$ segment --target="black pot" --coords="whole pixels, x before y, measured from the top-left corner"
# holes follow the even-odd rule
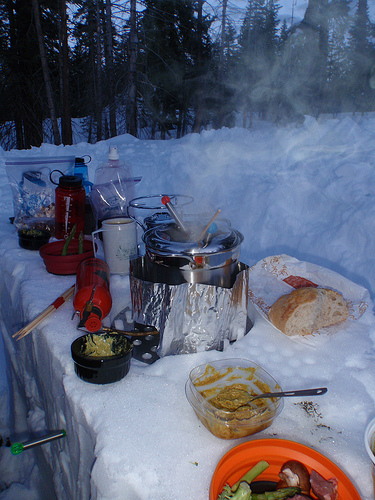
[[[20,247],[25,249],[32,250],[39,250],[43,245],[47,244],[49,240],[51,235],[49,231],[38,229],[29,229],[25,228],[18,231],[19,243]]]
[[[71,346],[71,354],[74,361],[75,371],[78,376],[84,381],[97,384],[106,384],[115,382],[120,380],[126,376],[130,369],[133,346],[124,335],[108,333],[102,334],[91,334],[91,333],[80,337],[73,342]],[[97,338],[104,340],[113,340],[112,348],[113,352],[111,355],[98,356],[88,355],[86,350],[88,342]]]

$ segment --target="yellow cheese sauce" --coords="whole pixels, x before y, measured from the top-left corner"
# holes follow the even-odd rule
[[[86,356],[95,357],[113,356],[115,354],[112,349],[112,345],[114,340],[114,338],[98,335],[93,334],[87,336],[87,340],[82,354]]]
[[[243,368],[235,367],[228,367],[222,370],[216,370],[212,365],[207,365],[203,374],[195,379],[193,383],[203,398],[207,400],[212,409],[208,411],[205,415],[196,413],[198,417],[215,436],[225,439],[231,439],[246,436],[260,431],[270,425],[275,414],[275,404],[276,398],[259,398],[249,404],[251,397],[262,393],[273,392],[268,384],[258,378],[254,367]]]
[[[233,384],[220,389],[219,392],[208,401],[216,408],[231,411],[235,411],[240,407],[247,404],[251,397],[244,384]]]

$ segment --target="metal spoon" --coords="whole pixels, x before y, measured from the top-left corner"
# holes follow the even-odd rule
[[[263,398],[282,397],[310,396],[318,395],[322,395],[327,392],[327,388],[323,387],[324,388],[305,389],[301,390],[289,391],[283,391],[272,393],[266,393],[257,395],[251,397],[248,402],[244,404],[237,407],[235,411],[240,410],[238,409],[249,407],[254,409],[258,408],[254,405],[252,405],[252,402],[257,399]],[[268,411],[267,406],[263,411]]]
[[[322,395],[327,392],[327,388],[323,387],[324,388],[305,389],[301,390],[289,391],[270,393],[266,393],[257,395],[251,397],[247,404],[257,399],[261,398],[284,397],[307,396]]]

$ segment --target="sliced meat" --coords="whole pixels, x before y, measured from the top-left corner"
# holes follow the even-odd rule
[[[310,494],[310,476],[308,470],[305,465],[298,461],[294,460],[289,460],[282,465],[281,470],[279,474],[281,481],[286,483],[287,486],[294,487],[300,487],[302,493],[306,494]]]
[[[313,500],[311,496],[303,494],[297,493],[299,494],[297,494],[290,498],[290,500]]]
[[[337,500],[338,496],[337,490],[338,480],[334,477],[327,480],[316,471],[312,469],[310,476],[310,480],[311,486],[313,493],[317,496],[319,500]]]

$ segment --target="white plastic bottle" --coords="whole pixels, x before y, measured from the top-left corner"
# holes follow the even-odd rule
[[[92,205],[96,220],[97,227],[100,227],[102,221],[106,219],[118,217],[128,217],[128,207],[129,201],[135,197],[135,186],[136,179],[134,179],[131,165],[121,163],[116,146],[111,146],[108,157],[108,162],[96,169],[94,183],[91,190],[90,199]]]
[[[118,152],[116,146],[111,146],[109,152],[108,158],[108,162],[97,168],[95,172],[94,185],[106,184],[106,183],[110,182],[126,180],[128,181],[133,179],[132,169],[131,166],[120,161]]]

